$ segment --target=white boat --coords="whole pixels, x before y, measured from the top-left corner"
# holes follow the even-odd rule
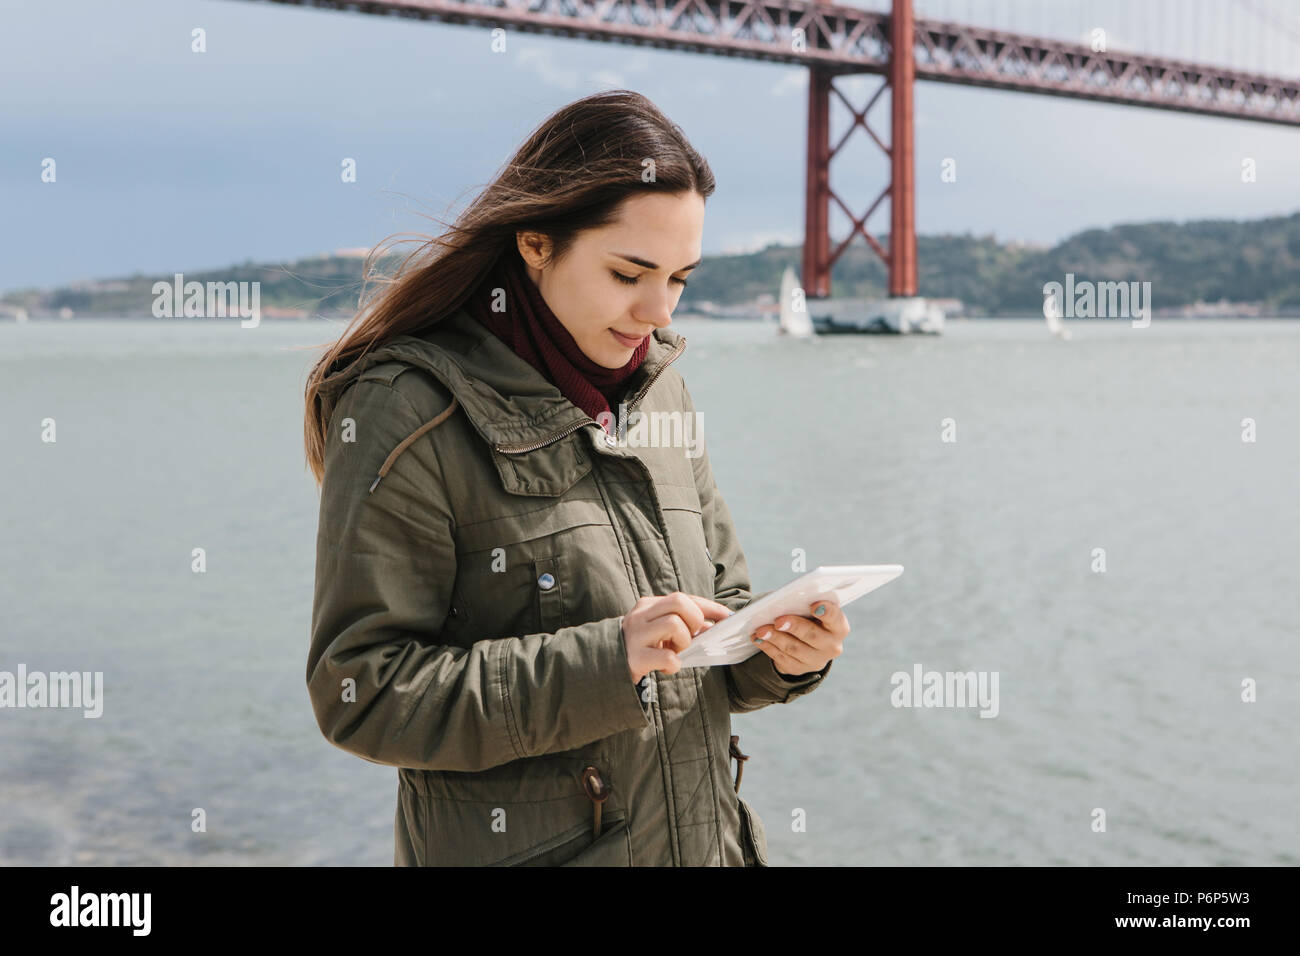
[[[1069,340],[1072,334],[1063,321],[1063,315],[1056,295],[1046,295],[1044,301],[1044,314],[1049,332],[1053,335],[1063,340]]]
[[[809,301],[808,308],[815,331],[820,334],[852,334],[873,333],[896,334],[942,334],[946,317],[943,310],[935,303],[922,297],[892,297],[884,300],[852,299],[818,299]]]
[[[780,313],[778,333],[802,338],[812,337],[815,333],[808,314],[805,298],[799,286],[797,277],[792,267],[788,266],[783,275],[780,292]]]

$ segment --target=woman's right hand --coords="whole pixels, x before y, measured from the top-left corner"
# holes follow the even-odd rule
[[[677,591],[667,595],[641,597],[630,611],[623,616],[622,631],[632,680],[635,684],[653,669],[670,674],[675,673],[682,667],[676,655],[690,644],[694,636],[733,613],[730,609],[714,600]]]

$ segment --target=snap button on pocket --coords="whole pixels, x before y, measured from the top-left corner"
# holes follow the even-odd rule
[[[533,605],[534,622],[533,632],[552,633],[566,625],[565,593],[572,581],[565,582],[563,559],[555,554],[536,555],[531,562],[531,571],[535,584],[531,591],[529,603]]]
[[[606,434],[604,437],[605,445],[613,447],[616,443],[616,438],[610,434]]]

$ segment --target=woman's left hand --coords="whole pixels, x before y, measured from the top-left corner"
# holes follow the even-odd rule
[[[844,639],[850,631],[850,626],[840,606],[830,600],[821,600],[809,606],[813,616],[785,615],[777,617],[772,623],[759,627],[751,636],[751,641],[757,643],[760,649],[769,656],[778,672],[791,677],[819,671],[831,660],[842,653]]]

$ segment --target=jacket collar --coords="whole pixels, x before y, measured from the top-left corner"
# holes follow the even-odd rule
[[[422,334],[397,336],[386,347],[386,360],[399,359],[427,370],[441,380],[455,396],[476,429],[499,453],[516,454],[542,447],[587,424],[598,426],[593,419],[563,396],[553,384],[462,308]],[[625,393],[630,410],[635,408],[658,375],[685,350],[686,338],[670,328],[656,329],[642,364],[626,381]]]
[[[425,370],[444,384],[477,432],[491,445],[495,462],[507,490],[523,494],[559,495],[590,468],[590,463],[569,443],[544,454],[548,462],[527,454],[549,446],[586,425],[601,427],[560,393],[559,389],[462,308],[421,333],[397,335],[353,363],[344,378],[332,381],[324,391],[327,419],[341,390],[369,367],[394,360]],[[660,374],[685,351],[686,338],[670,328],[655,329],[643,363],[626,381],[625,395],[629,413],[636,408]],[[380,477],[406,445],[404,441],[386,463]],[[408,438],[407,442],[436,423],[430,422]],[[444,419],[450,408],[434,421]]]

